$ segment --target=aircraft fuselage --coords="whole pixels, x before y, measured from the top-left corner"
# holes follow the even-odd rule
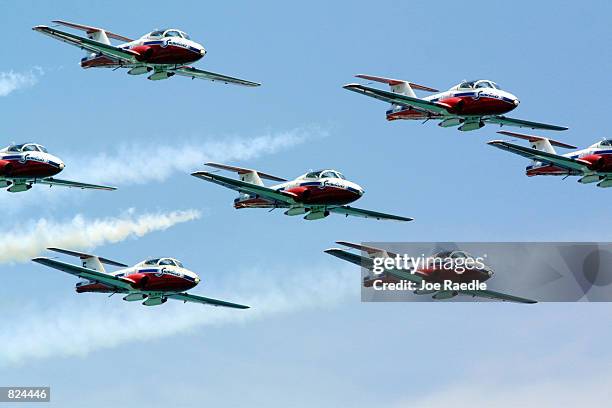
[[[447,106],[450,112],[458,116],[473,116],[478,117],[490,115],[499,115],[507,113],[513,110],[519,105],[519,101],[517,97],[503,90],[491,88],[486,88],[482,89],[478,89],[450,90],[422,98],[425,100],[438,103]],[[407,119],[418,120],[423,120],[429,118],[443,117],[440,115],[430,115],[419,110],[403,106],[396,106],[386,112],[387,120]]]
[[[279,191],[283,191],[294,194],[297,200],[301,205],[308,206],[345,205],[354,202],[364,194],[364,190],[357,184],[344,179],[336,178],[322,178],[318,179],[298,179],[269,187]],[[260,197],[248,196],[244,195],[234,201],[234,208],[273,208],[279,206],[278,203]],[[287,205],[279,205],[283,207]]]
[[[134,293],[179,293],[193,288],[201,281],[197,274],[184,268],[174,266],[160,265],[145,265],[141,263],[133,267],[120,270],[112,274],[115,276],[124,278],[134,282]],[[81,281],[76,284],[76,293],[88,292],[111,293],[117,290],[101,283],[88,281]]]
[[[13,179],[17,179],[21,178],[25,179],[42,178],[51,177],[61,172],[65,166],[63,162],[58,158],[50,154],[39,151],[17,152],[5,152],[0,153],[0,179],[8,178]]]
[[[579,159],[586,162],[594,174],[599,173],[612,173],[612,148],[596,148],[591,147],[564,154],[563,156],[574,159]],[[540,175],[551,175],[564,176],[568,175],[568,170],[547,163],[537,162],[526,167],[526,175],[530,177]],[[580,175],[583,173],[577,172],[569,172],[569,175]]]
[[[144,64],[159,65],[181,65],[193,63],[201,59],[206,53],[205,47],[189,39],[178,37],[150,38],[144,37],[137,40],[119,45],[119,48],[131,50],[139,54],[138,61]],[[120,66],[125,67],[125,65],[119,65],[116,60],[107,57],[99,54],[90,54],[82,59],[80,64],[82,68],[88,68],[99,67],[112,68]]]

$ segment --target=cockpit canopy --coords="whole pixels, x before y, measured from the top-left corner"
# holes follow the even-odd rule
[[[161,38],[176,37],[183,38],[188,40],[190,39],[189,35],[182,31],[175,29],[167,29],[163,30],[156,30],[148,34],[147,33],[147,37],[154,38]]]
[[[32,143],[24,143],[22,144],[15,145],[9,146],[6,150],[9,152],[22,152],[37,151],[45,153],[48,153],[47,149],[43,146],[38,144]]]
[[[601,141],[592,145],[591,147],[595,148],[604,147],[612,147],[612,140],[609,140],[605,139]]]
[[[451,89],[485,89],[483,88],[501,89],[495,82],[487,80],[474,80],[470,81],[465,81],[459,84]]]
[[[177,266],[181,268],[183,268],[183,264],[179,261],[175,259],[171,258],[157,258],[153,259],[147,260],[143,262],[144,265],[148,265],[171,266]]]
[[[472,256],[468,253],[464,251],[456,250],[454,251],[442,251],[436,254],[436,257],[441,258],[451,258],[455,259],[466,258],[472,258]]]
[[[331,169],[327,169],[329,170],[320,170],[307,173],[299,178],[303,178],[310,179],[329,178],[334,178],[345,179],[345,178],[341,173]]]

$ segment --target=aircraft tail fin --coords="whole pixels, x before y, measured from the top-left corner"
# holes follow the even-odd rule
[[[236,172],[239,176],[241,181],[242,181],[260,186],[264,186],[262,179],[264,179],[283,182],[288,180],[279,177],[252,169],[244,168],[222,164],[217,163],[207,162],[205,165],[216,168]],[[249,199],[251,195],[244,193],[239,193],[238,201],[245,200]]]
[[[101,272],[106,272],[103,264],[107,264],[120,267],[127,267],[127,265],[105,258],[85,253],[53,247],[50,247],[46,249],[56,252],[62,253],[67,255],[79,257],[81,259],[83,267],[95,270]]]
[[[279,177],[252,169],[244,168],[222,164],[209,162],[204,165],[216,168],[236,172],[239,176],[241,181],[242,181],[262,186],[264,185],[262,179],[264,179],[283,182],[288,180]]]
[[[436,89],[432,88],[407,81],[403,80],[360,74],[355,76],[364,79],[388,84],[390,87],[392,92],[412,97],[417,98],[414,90],[421,90],[431,92],[440,92]]]
[[[346,247],[362,251],[365,255],[355,253],[343,248],[329,248],[324,251],[328,254],[362,267],[370,271],[369,277],[375,269],[375,258],[383,258],[396,257],[396,253],[389,252],[383,249],[345,241],[336,241],[336,243]]]
[[[53,20],[53,24],[54,23],[75,29],[85,31],[88,37],[93,40],[109,45],[111,44],[109,37],[120,41],[129,42],[133,41],[133,39],[99,28],[75,23],[65,21],[61,20]]]

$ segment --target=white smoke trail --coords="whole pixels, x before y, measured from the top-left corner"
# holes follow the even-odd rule
[[[263,277],[269,276],[269,272],[252,271],[244,276],[236,276],[236,282],[248,281],[250,285],[239,285],[222,293],[204,293],[205,295],[250,305],[251,309],[243,310],[208,307],[196,304],[186,304],[170,300],[164,305],[148,308],[137,303],[124,302],[117,298],[98,297],[94,294],[76,295],[74,299],[61,305],[46,308],[36,305],[20,305],[19,311],[3,322],[0,334],[0,366],[19,364],[36,359],[85,355],[96,350],[112,348],[122,344],[169,336],[203,326],[229,324],[272,316],[310,308],[327,307],[353,294],[356,299],[359,292],[359,281],[356,270],[350,267],[340,271],[316,269],[305,271],[294,271],[290,274],[277,274],[276,279]]]
[[[189,172],[203,167],[205,161],[217,161],[224,162],[252,160],[267,154],[272,154],[290,148],[313,138],[326,136],[326,132],[315,128],[307,128],[266,134],[249,138],[235,138],[227,137],[220,140],[174,144],[165,144],[136,142],[132,144],[122,144],[114,151],[102,152],[94,156],[73,153],[74,157],[57,154],[65,161],[67,168],[58,177],[83,182],[105,184],[117,186],[121,189],[132,184],[139,184],[164,181],[172,176],[189,177]],[[50,188],[35,185],[29,192],[11,194],[0,189],[0,205],[5,215],[21,212],[28,208],[35,208],[43,205],[47,207],[56,205],[67,197],[74,199],[87,195],[86,191],[58,187]],[[90,194],[108,194],[103,192],[90,192]]]
[[[109,183],[114,185],[139,184],[154,181],[158,182],[166,179],[176,172],[185,173],[202,167],[205,161],[245,161],[293,147],[314,137],[324,135],[323,131],[317,130],[294,129],[289,131],[273,133],[247,138],[226,138],[222,140],[214,140],[177,144],[150,145],[139,143],[122,145],[116,151],[102,153],[92,158],[87,158],[83,162],[83,156],[78,156],[71,159],[65,159],[67,166],[78,169],[79,178],[88,182],[101,183]]]
[[[132,209],[120,216],[89,220],[80,214],[68,221],[56,221],[43,218],[22,223],[10,230],[3,231],[0,241],[0,263],[28,261],[32,257],[40,254],[46,247],[51,246],[63,247],[76,250],[92,248],[107,243],[119,242],[130,237],[140,237],[154,231],[164,230],[176,224],[185,222],[199,218],[200,212],[195,210],[136,214]]]
[[[33,86],[38,81],[38,77],[44,72],[39,68],[34,68],[36,69],[21,73],[12,71],[4,72],[0,72],[0,97],[9,95],[12,92],[22,88]]]

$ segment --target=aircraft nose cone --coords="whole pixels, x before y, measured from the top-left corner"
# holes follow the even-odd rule
[[[60,162],[59,167],[60,170],[63,170],[65,168],[65,164],[62,162]]]
[[[515,106],[518,106],[520,103],[519,99],[517,98],[515,98],[513,102]]]
[[[195,282],[197,285],[200,281],[200,278],[198,277],[195,278]]]
[[[203,47],[200,49],[200,55],[203,57],[207,52]]]

